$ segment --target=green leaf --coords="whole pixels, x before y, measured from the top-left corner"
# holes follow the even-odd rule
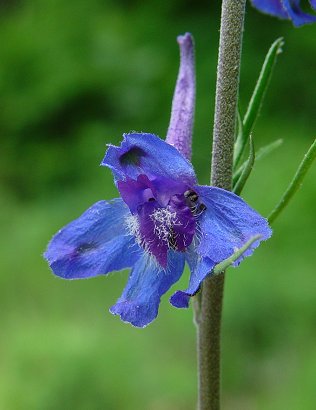
[[[265,146],[260,148],[256,154],[256,160],[262,159],[279,147],[283,143],[283,139],[279,139]]]
[[[301,163],[298,168],[294,177],[279,202],[273,210],[268,217],[269,223],[272,223],[278,216],[287,205],[296,192],[301,186],[304,178],[312,164],[316,156],[316,139],[315,139],[308,151],[305,155]]]
[[[235,137],[236,142],[240,139],[242,138],[243,130],[243,123],[240,111],[238,108],[237,115],[237,128],[238,132],[236,138]]]
[[[283,39],[279,37],[271,46],[266,56],[256,85],[251,98],[245,115],[243,121],[243,132],[237,139],[235,146],[234,165],[236,167],[241,159],[244,149],[251,133],[256,119],[260,110],[263,100],[277,57],[282,51],[282,47],[284,43]]]
[[[246,251],[250,248],[253,243],[261,238],[261,235],[255,235],[242,247],[239,249],[231,256],[215,266],[213,270],[213,274],[216,275],[220,274],[224,271],[238,259],[243,255],[245,251]]]
[[[255,152],[253,140],[252,136],[250,136],[250,150],[248,159],[242,172],[238,180],[234,186],[233,188],[233,192],[237,194],[239,196],[252,170],[255,160]]]
[[[255,162],[256,162],[263,158],[267,156],[276,149],[283,143],[283,139],[278,139],[271,143],[263,147],[262,147],[256,152],[255,157]],[[235,172],[233,176],[233,186],[234,186],[240,177],[241,174],[248,162],[248,158]]]

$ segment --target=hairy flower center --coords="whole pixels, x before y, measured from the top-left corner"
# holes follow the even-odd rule
[[[184,252],[191,243],[195,234],[196,224],[197,218],[203,210],[197,194],[183,183],[159,176],[150,180],[147,175],[141,174],[135,179],[128,178],[124,181],[119,181],[118,186],[123,199],[130,209],[131,213],[126,220],[126,225],[129,233],[134,236],[137,243],[146,251],[154,255],[161,266],[166,266],[168,252],[170,249],[180,252]]]
[[[139,235],[139,224],[138,217],[137,215],[129,214],[125,219],[126,226],[129,233],[137,238]]]
[[[156,209],[150,216],[151,219],[154,223],[154,232],[157,237],[161,240],[167,243],[168,247],[174,248],[174,235],[175,237],[174,227],[182,225],[180,221],[178,220],[176,212],[172,212],[169,207],[165,208],[160,208]]]

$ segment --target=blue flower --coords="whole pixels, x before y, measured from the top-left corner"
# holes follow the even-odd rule
[[[284,19],[288,19],[292,21],[293,25],[297,27],[306,24],[312,23],[316,21],[316,15],[308,14],[303,11],[300,5],[302,0],[251,0],[254,7],[263,12],[264,13]],[[310,0],[311,7],[316,11],[316,0]]]
[[[190,284],[186,290],[177,292],[169,299],[175,307],[187,307],[191,296],[196,293],[205,277],[210,274],[214,266],[230,256],[253,236],[260,233],[261,239],[255,242],[247,254],[251,254],[260,241],[270,237],[271,231],[266,220],[250,207],[239,197],[232,193],[219,188],[198,185],[192,165],[181,154],[177,149],[152,134],[131,133],[125,135],[122,144],[118,147],[110,145],[101,164],[111,169],[121,197],[110,201],[101,201],[96,203],[77,219],[62,229],[53,237],[44,255],[56,275],[66,279],[88,278],[127,268],[132,268],[127,285],[122,295],[110,311],[120,316],[122,320],[143,328],[157,316],[161,296],[180,278],[186,260],[191,270]]]
[[[181,276],[186,261],[192,273],[187,290],[177,290],[170,299],[171,304],[179,308],[188,307],[190,298],[197,293],[203,280],[212,273],[214,266],[229,257],[256,235],[261,235],[234,265],[239,264],[242,258],[251,254],[261,241],[269,238],[272,234],[267,221],[235,194],[219,188],[198,185],[194,171],[190,162],[195,93],[194,52],[192,36],[188,33],[178,37],[181,55],[180,67],[173,101],[171,119],[165,142],[153,134],[139,133],[126,133],[120,147],[109,146],[101,165],[109,167],[121,197],[110,201],[100,201],[93,205],[77,219],[64,227],[52,239],[44,255],[54,274],[65,279],[77,279],[88,278],[131,267],[131,272],[125,289],[115,305],[110,308],[111,313],[120,316],[122,320],[138,327],[144,327],[156,318],[161,298]]]

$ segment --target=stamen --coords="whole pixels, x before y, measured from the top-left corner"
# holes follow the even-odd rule
[[[130,235],[135,236],[137,242],[139,243],[141,242],[140,231],[139,227],[140,229],[139,221],[137,215],[130,214],[126,216],[125,221],[127,229]]]
[[[175,250],[176,244],[176,239],[174,234],[173,227],[181,225],[180,221],[178,220],[176,212],[172,212],[169,207],[165,208],[160,208],[156,209],[150,217],[154,223],[154,232],[157,237],[163,241],[167,242],[168,246]]]

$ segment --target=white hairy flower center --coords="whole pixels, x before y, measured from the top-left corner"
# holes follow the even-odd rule
[[[181,225],[180,221],[178,220],[176,212],[172,212],[169,207],[165,208],[160,208],[156,209],[150,217],[154,224],[154,232],[158,238],[168,243],[172,232],[172,228],[177,225]]]

